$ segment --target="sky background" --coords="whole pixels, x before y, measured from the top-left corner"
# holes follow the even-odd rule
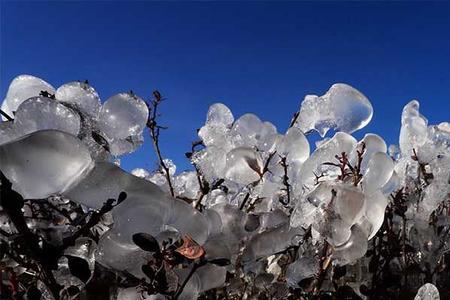
[[[1,98],[5,96],[10,81],[19,74],[31,74],[42,78],[57,87],[65,82],[88,79],[104,100],[119,92],[131,90],[147,99],[156,88],[168,99],[161,108],[161,123],[170,127],[162,133],[161,141],[163,156],[173,159],[181,171],[190,167],[184,155],[193,140],[197,140],[196,131],[204,123],[209,105],[220,101],[229,106],[236,117],[248,112],[256,113],[262,120],[273,122],[283,134],[305,94],[324,94],[333,83],[340,82],[348,83],[363,92],[370,100],[374,108],[374,115],[370,124],[353,135],[360,139],[367,132],[379,133],[390,144],[398,141],[402,107],[413,98],[421,102],[421,111],[432,124],[450,120],[450,2],[423,3],[353,2],[349,3],[327,2],[310,3],[306,2],[195,2],[9,2],[0,0],[0,86]],[[156,159],[147,134],[146,143],[136,152],[122,158],[122,167],[128,170],[138,167],[155,169]]]

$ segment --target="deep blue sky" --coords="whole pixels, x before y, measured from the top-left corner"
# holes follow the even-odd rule
[[[199,2],[195,3],[111,2],[1,2],[0,66],[1,98],[5,95],[9,83],[16,75],[27,73],[43,78],[57,87],[67,81],[88,79],[104,100],[118,92],[132,90],[143,97],[148,97],[153,89],[158,89],[169,99],[162,108],[162,122],[171,128],[162,134],[162,150],[166,157],[172,158],[183,169],[189,167],[184,155],[196,137],[196,129],[202,125],[209,105],[219,101],[228,105],[236,116],[252,111],[261,118],[272,122],[283,132],[304,96],[310,93],[323,94],[334,82],[345,82],[362,91],[372,102],[375,112],[371,123],[355,135],[360,138],[366,132],[379,133],[390,143],[397,142],[402,106],[412,99],[420,99],[422,111],[432,123],[450,121],[450,3],[355,3],[232,2],[226,3]],[[148,142],[140,150],[122,160],[123,168],[130,169],[140,166],[152,169],[155,165],[155,156]]]

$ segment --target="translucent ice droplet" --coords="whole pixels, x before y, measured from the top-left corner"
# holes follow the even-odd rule
[[[303,163],[309,156],[310,149],[308,141],[305,136],[301,130],[295,127],[291,127],[287,132],[283,138],[281,143],[277,150],[277,154],[287,157],[287,162],[296,162]]]
[[[88,84],[83,82],[73,81],[65,84],[59,87],[56,91],[55,96],[57,100],[75,105],[81,110],[85,113],[92,117],[97,117],[101,105],[99,96],[97,92]]]
[[[315,129],[323,138],[329,129],[351,133],[362,128],[370,122],[373,113],[373,109],[369,100],[360,92],[354,88],[346,84],[338,83],[331,86],[325,95],[319,97],[315,95],[307,95],[301,105],[300,113],[296,125],[304,132],[308,132]]]
[[[408,157],[413,154],[413,148],[417,151],[419,147],[425,143],[427,138],[427,126],[428,122],[426,118],[419,113],[419,109],[420,105],[418,101],[414,100],[406,105],[403,109],[401,121],[402,125],[401,127],[400,134],[399,143],[402,154]]]
[[[14,123],[15,129],[23,135],[41,130],[52,129],[63,131],[76,136],[80,130],[80,117],[78,113],[58,102],[56,100],[44,97],[33,97],[25,101],[18,107]]]
[[[362,257],[366,253],[368,245],[367,240],[367,234],[360,225],[355,224],[351,230],[351,236],[348,242],[343,245],[339,247],[335,247],[334,250],[333,256],[335,260],[339,265],[343,265],[351,263]]]
[[[342,220],[351,225],[358,219],[360,218],[363,213],[364,203],[364,194],[357,188],[353,186],[341,184],[342,185],[333,185],[332,188],[336,194],[336,199],[334,200],[333,207]]]
[[[109,98],[103,105],[100,110],[99,117],[99,125],[101,130],[111,139],[125,139],[131,136],[139,135],[145,127],[149,113],[148,108],[144,101],[136,95],[129,93],[120,93]]]
[[[365,216],[366,220],[370,223],[370,230],[368,239],[371,239],[378,231],[381,227],[383,223],[385,214],[385,210],[389,202],[387,198],[383,195],[381,191],[378,190],[369,195],[365,195]]]
[[[292,287],[298,287],[298,283],[304,279],[309,278],[314,276],[318,273],[319,269],[319,262],[312,257],[301,257],[287,267],[286,276],[287,284]]]
[[[216,103],[212,105],[211,105],[208,110],[206,123],[208,125],[218,125],[231,126],[234,120],[233,114],[232,113],[228,107],[221,103]]]
[[[204,145],[209,146],[216,145],[220,146],[226,143],[228,128],[222,124],[209,124],[202,127],[201,127],[198,133],[199,137],[203,140]]]
[[[239,118],[233,125],[232,131],[237,134],[241,136],[245,145],[255,145],[256,143],[257,135],[259,135],[262,129],[263,124],[259,118],[255,114],[247,113]]]
[[[371,133],[367,133],[361,141],[359,141],[351,156],[351,162],[356,165],[358,157],[357,151],[362,152],[361,171],[363,174],[366,170],[372,155],[377,152],[382,152],[386,153],[387,149],[387,146],[384,140],[378,135]]]
[[[13,184],[13,188],[25,198],[29,198],[36,199],[45,198],[53,194],[62,192],[81,177],[86,172],[91,168],[92,162],[90,155],[87,149],[81,141],[72,135],[60,131],[52,130],[45,130],[36,132],[10,143],[6,144],[0,146],[0,168],[5,175]]]
[[[13,112],[15,112],[21,103],[29,98],[39,96],[41,91],[46,91],[51,94],[55,94],[55,89],[49,84],[43,80],[39,78],[29,75],[21,75],[13,79],[13,80],[10,84],[6,97],[3,102],[2,108],[8,115],[12,117],[14,116]]]
[[[260,179],[260,175],[262,172],[262,159],[259,153],[249,147],[239,147],[232,150],[227,154],[226,161],[226,178],[240,184],[246,185],[256,181]]]
[[[372,155],[370,160],[368,164],[367,170],[363,176],[362,183],[363,188],[365,192],[370,192],[375,190],[380,189],[388,182],[392,175],[394,170],[394,164],[390,156],[383,152],[377,152]]]
[[[16,128],[13,123],[13,121],[6,121],[0,123],[0,145],[12,141],[17,138],[21,135],[19,132],[17,132]]]
[[[439,292],[435,285],[434,285],[430,283],[426,283],[419,289],[414,299],[415,300],[440,300],[440,297]]]

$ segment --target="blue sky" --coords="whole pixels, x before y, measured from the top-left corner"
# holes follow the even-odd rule
[[[196,137],[196,131],[204,122],[208,106],[215,102],[223,102],[231,108],[236,117],[250,111],[256,114],[262,119],[272,121],[283,133],[305,94],[323,94],[334,82],[345,82],[362,91],[371,101],[374,107],[374,115],[371,123],[354,135],[359,138],[369,131],[380,134],[390,143],[397,142],[402,108],[411,98],[421,101],[421,112],[433,123],[450,121],[450,3],[363,2],[241,2],[10,2],[0,1],[0,66],[1,96],[5,95],[10,81],[18,74],[30,74],[40,77],[57,87],[67,81],[88,79],[104,100],[118,92],[132,90],[143,97],[148,97],[155,88],[168,98],[162,109],[161,123],[170,127],[161,137],[163,153],[183,169],[190,167],[184,155]],[[122,159],[122,166],[128,170],[136,167],[155,168],[155,157],[148,139],[145,145],[135,153]]]

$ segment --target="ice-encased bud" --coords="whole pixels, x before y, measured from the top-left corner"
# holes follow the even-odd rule
[[[277,150],[277,154],[278,154],[287,158],[287,162],[290,163],[294,162],[303,163],[309,156],[310,149],[308,141],[305,136],[301,130],[295,127],[290,127],[287,132],[283,138]]]
[[[16,131],[23,135],[42,130],[53,129],[63,131],[76,136],[80,130],[80,117],[78,113],[53,99],[40,96],[27,99],[17,109],[14,124]]]
[[[222,125],[227,127],[231,126],[234,120],[234,119],[233,115],[231,111],[228,107],[221,103],[216,103],[212,105],[209,108],[207,115],[206,125],[211,125],[213,126],[218,125]]]
[[[362,128],[370,122],[373,114],[373,109],[369,100],[360,92],[348,84],[338,83],[331,86],[325,95],[321,96],[311,95],[307,95],[301,105],[300,112],[295,126],[300,128],[305,133],[315,129],[323,138],[329,129],[351,133]]]
[[[101,104],[99,96],[95,89],[87,83],[76,81],[65,84],[61,86],[56,90],[55,97],[58,101],[76,105],[79,109],[91,117],[96,118],[99,112]]]
[[[227,154],[226,159],[226,172],[225,174],[226,178],[240,184],[245,185],[249,184],[256,181],[260,179],[262,172],[262,158],[258,152],[249,147],[239,147],[232,150]]]
[[[9,86],[6,97],[3,102],[1,109],[10,116],[14,117],[13,111],[14,113],[21,103],[29,98],[39,96],[42,91],[47,92],[50,94],[54,94],[55,90],[50,84],[39,78],[35,77],[31,75],[20,75],[13,79]],[[3,120],[6,119],[2,116]]]
[[[143,130],[145,128],[149,112],[146,103],[139,97],[130,93],[120,93],[109,98],[102,106],[99,113],[99,128],[105,133],[109,139],[125,139],[131,136],[139,135]]]
[[[335,156],[340,155],[344,152],[348,155],[352,152],[357,143],[354,137],[348,134],[342,132],[338,132],[328,141],[323,144],[313,152],[309,158],[305,161],[302,168],[302,172],[300,176],[300,184],[309,187],[314,186],[316,176],[324,175],[326,179],[330,178],[337,177],[339,173],[339,168],[325,164],[323,163],[336,162]]]
[[[414,299],[415,300],[440,300],[440,297],[439,292],[436,286],[430,283],[427,283],[422,286],[419,289]]]
[[[53,194],[60,193],[64,191],[78,180],[92,167],[92,159],[87,149],[83,143],[73,135],[55,130],[46,130],[33,133],[15,141],[0,146],[0,169],[13,184],[13,189],[20,193],[26,199],[38,199],[45,198]]]
[[[413,148],[417,151],[419,147],[423,145],[426,141],[427,137],[427,127],[428,121],[424,116],[420,114],[419,109],[420,105],[417,100],[413,100],[406,105],[403,109],[401,121],[402,126],[400,132],[399,143],[400,149],[403,155],[408,157],[413,155]]]

